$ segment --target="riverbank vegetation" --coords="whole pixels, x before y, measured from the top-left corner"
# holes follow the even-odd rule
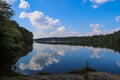
[[[34,40],[39,43],[55,44],[70,45],[74,45],[72,46],[76,45],[87,46],[98,47],[105,48],[114,49],[112,50],[120,52],[120,45],[119,47],[120,43],[120,31],[115,32],[110,34],[102,35],[85,36],[81,37],[59,37],[45,38],[39,38]]]
[[[82,74],[80,75],[85,74],[89,72],[96,72],[96,70],[91,68],[89,65],[89,62],[86,62],[86,67],[82,68],[83,69],[72,70],[67,73],[70,74]]]
[[[15,64],[19,57],[22,57],[20,56],[27,54],[31,49],[32,51],[32,46],[33,36],[32,32],[31,32],[24,28],[20,26],[19,25],[16,21],[12,20],[12,16],[14,15],[14,11],[12,10],[11,5],[7,4],[4,0],[0,0],[0,66],[1,64],[0,69],[0,75],[5,75],[2,73],[6,73],[5,74],[11,70],[11,66],[14,64]],[[29,46],[29,47],[26,46],[30,45]]]

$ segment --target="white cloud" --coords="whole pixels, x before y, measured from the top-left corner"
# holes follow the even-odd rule
[[[67,28],[68,27],[62,26],[61,27],[60,20],[59,19],[55,19],[51,17],[45,15],[43,12],[37,11],[32,12],[28,13],[23,11],[23,12],[20,13],[19,17],[23,19],[24,18],[28,18],[33,26],[37,29],[35,33],[34,31],[34,38],[47,37],[59,37],[68,36],[72,36],[74,35],[77,36],[81,34],[78,32],[72,31]]]
[[[16,0],[2,0],[0,1],[5,1],[10,4],[14,3]]]
[[[92,31],[87,33],[84,35],[82,36],[89,36],[98,35],[102,35],[111,34],[120,30],[120,27],[116,27],[115,29],[110,30],[106,30],[104,25],[98,24],[90,24],[90,26],[92,29]]]
[[[115,1],[113,0],[89,0],[92,4],[93,9],[94,8],[98,8],[99,6],[100,5],[111,1]]]
[[[30,4],[26,1],[24,0],[20,0],[19,8],[26,9],[30,8]]]
[[[28,16],[29,15],[25,12],[21,12],[19,17],[22,18],[24,18]]]
[[[58,37],[56,36],[61,37],[65,36],[65,34],[67,34],[66,30],[64,26],[59,26],[61,27],[57,27],[55,30],[50,32],[50,36],[53,36],[56,37],[54,36]]]
[[[38,28],[39,29],[49,29],[59,25],[59,20],[58,19],[54,19],[48,16],[45,16],[43,12],[35,11],[30,13],[22,12],[21,13],[19,17],[22,18],[28,18],[34,27]]]
[[[64,27],[59,27],[55,30],[50,32],[50,36],[53,37],[60,37],[73,36],[81,36],[79,32],[73,31],[71,31],[67,29]]]
[[[92,33],[97,34],[99,34],[101,32],[99,28],[103,26],[104,25],[96,24],[90,24],[90,27],[94,29],[93,30]]]
[[[98,5],[92,5],[93,8],[98,8]]]
[[[115,20],[118,22],[120,22],[120,16],[117,16]]]
[[[58,32],[62,32],[65,31],[65,27],[63,26],[59,27],[57,29]]]
[[[90,0],[90,2],[92,2],[94,4],[101,4],[111,1],[109,0]]]

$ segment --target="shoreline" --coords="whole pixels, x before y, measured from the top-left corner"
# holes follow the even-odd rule
[[[120,75],[119,74],[115,74],[102,72],[86,72],[88,73],[80,74],[63,74],[49,75],[39,75],[25,76],[24,75],[22,76],[23,75],[19,76],[21,75],[15,76],[6,76],[8,77],[5,76],[0,78],[0,80],[120,80]]]

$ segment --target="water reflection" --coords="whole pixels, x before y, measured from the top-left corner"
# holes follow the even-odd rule
[[[44,53],[40,54],[42,53],[37,53],[37,54],[33,56],[30,60],[28,64],[22,63],[19,64],[19,68],[23,70],[27,69],[34,70],[42,70],[45,66],[49,66],[51,64],[60,62],[59,61],[58,56],[54,54]]]
[[[101,53],[100,55],[100,50],[101,52],[100,48],[94,48],[90,47],[89,50],[90,48],[93,52],[93,54],[89,56],[92,58],[99,58],[104,57]]]
[[[16,64],[16,68],[17,66],[16,70],[19,72],[20,71],[21,73],[21,70],[23,74],[28,74],[30,73],[26,73],[26,69],[27,71],[30,70],[28,71],[32,70],[36,71],[37,70],[43,70],[45,66],[46,67],[50,67],[48,66],[54,63],[58,63],[60,61],[59,57],[62,56],[64,56],[67,50],[68,51],[76,51],[80,49],[81,47],[82,46],[77,47],[69,46],[53,45],[47,45],[46,43],[46,45],[34,43],[34,48],[33,52],[30,53],[31,56],[32,54],[32,56],[27,58],[29,58],[29,62],[28,60],[27,64],[25,60],[23,60],[27,57],[26,56],[22,58],[20,58],[20,59]],[[29,56],[29,54],[27,55]]]
[[[120,61],[116,61],[116,63],[120,68]]]
[[[21,50],[17,50],[9,52],[8,50],[4,50],[7,48],[0,49],[1,53],[0,51],[0,76],[12,76],[17,74],[15,73],[11,70],[12,67],[12,69],[16,67],[12,66],[15,64],[18,59],[22,56],[24,56],[31,51],[32,51],[33,47],[32,44],[27,44],[23,46],[26,47]]]
[[[33,49],[34,48],[32,52],[28,54],[28,55],[21,58],[20,58],[16,64],[16,71],[23,74],[37,74],[38,72],[45,71],[50,72],[55,74],[62,73],[67,73],[68,71],[76,69],[85,67],[86,65],[86,61],[89,61],[91,67],[99,71],[115,73],[120,73],[118,70],[120,69],[120,63],[119,58],[120,60],[120,54],[117,53],[112,50],[107,49],[103,48],[96,48],[84,46],[78,46],[62,45],[58,45],[42,44],[34,43]],[[111,69],[116,68],[113,70]]]

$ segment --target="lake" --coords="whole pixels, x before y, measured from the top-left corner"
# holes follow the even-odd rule
[[[98,48],[83,46],[63,45],[47,44],[33,43],[33,50],[27,54],[27,55],[20,58],[16,63],[16,67],[15,71],[20,73],[23,74],[30,75],[37,74],[41,72],[49,72],[53,74],[60,74],[67,73],[72,70],[80,69],[86,67],[86,62],[89,62],[89,66],[94,69],[101,72],[107,72],[111,73],[120,74],[120,53],[110,49],[102,48]]]

